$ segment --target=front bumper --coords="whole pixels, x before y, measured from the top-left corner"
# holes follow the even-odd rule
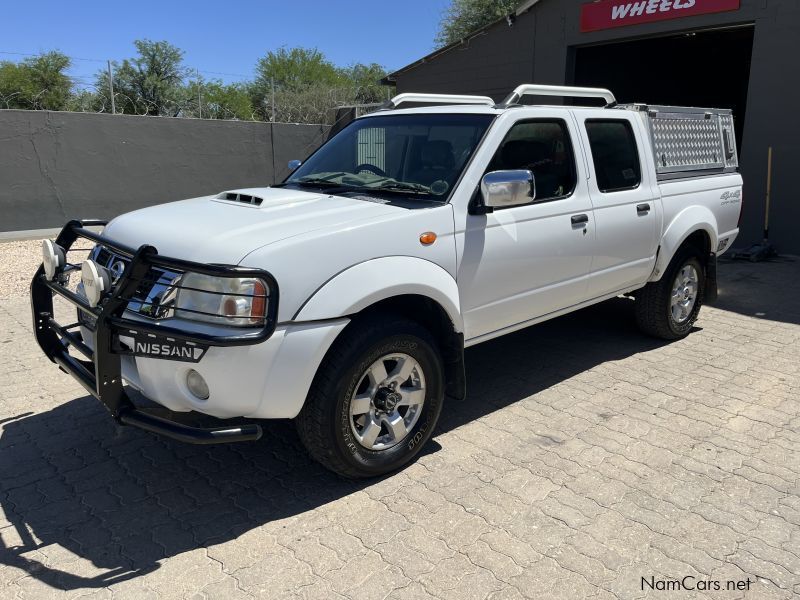
[[[91,307],[85,298],[67,288],[67,275],[80,266],[67,263],[51,282],[46,278],[43,267],[39,268],[31,283],[31,301],[35,336],[44,353],[63,370],[71,375],[105,406],[119,423],[134,426],[178,440],[199,444],[255,440],[261,436],[261,427],[256,423],[208,429],[191,427],[155,415],[134,406],[123,387],[122,360],[137,356],[135,350],[120,341],[120,337],[144,336],[154,344],[176,344],[211,351],[218,347],[251,346],[266,341],[275,332],[278,301],[278,286],[271,274],[265,271],[230,265],[209,265],[161,256],[153,246],[144,245],[136,249],[125,246],[85,228],[90,226],[105,225],[103,221],[70,221],[62,230],[55,242],[67,252],[78,237],[86,238],[111,249],[129,261],[110,291],[96,307]],[[268,285],[267,313],[263,326],[222,334],[218,332],[191,332],[171,325],[168,319],[146,321],[128,318],[124,314],[141,283],[153,267],[181,273],[193,272],[216,277],[257,277]],[[91,331],[79,323],[63,326],[55,320],[53,312],[53,294],[59,294],[94,322]],[[69,353],[71,348],[84,357],[79,358]]]

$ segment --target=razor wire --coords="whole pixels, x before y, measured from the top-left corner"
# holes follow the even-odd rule
[[[376,106],[391,98],[391,87],[375,85],[351,87],[329,86],[318,84],[286,88],[268,89],[259,94],[248,84],[243,84],[235,103],[213,94],[207,94],[202,81],[189,80],[176,87],[168,96],[157,100],[138,94],[131,94],[115,89],[112,97],[110,88],[104,84],[86,81],[86,78],[70,77],[70,90],[44,88],[35,90],[0,87],[0,109],[37,110],[55,110],[71,112],[118,114],[183,118],[192,118],[334,125],[338,108],[349,107]]]

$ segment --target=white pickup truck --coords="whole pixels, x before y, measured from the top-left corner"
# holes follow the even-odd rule
[[[194,443],[254,440],[262,435],[257,419],[292,418],[310,454],[325,466],[348,477],[376,476],[408,464],[432,435],[446,397],[452,411],[465,395],[464,348],[616,296],[633,295],[637,322],[645,333],[670,340],[688,335],[703,303],[716,296],[716,256],[728,248],[738,233],[742,194],[731,111],[617,104],[609,90],[522,85],[499,105],[488,97],[400,94],[381,110],[354,120],[294,170],[284,182],[270,187],[234,190],[134,211],[110,221],[71,221],[54,241],[43,241],[43,263],[30,286],[35,333],[43,352],[100,399],[118,422]],[[196,411],[221,418],[239,417],[234,424],[198,429],[133,404],[122,382],[173,412]],[[601,98],[603,107],[524,105],[521,101],[530,95]],[[62,326],[53,316],[54,295],[78,306],[78,323]],[[71,246],[79,236],[96,242],[87,260],[70,262]],[[90,225],[106,225],[100,235]]]

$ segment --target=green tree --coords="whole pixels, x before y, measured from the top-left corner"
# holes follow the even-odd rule
[[[73,112],[97,112],[96,106],[98,103],[98,93],[91,89],[79,88],[81,89],[74,90],[70,97],[66,107],[66,110]]]
[[[71,65],[69,57],[57,51],[52,51],[41,55],[27,58],[19,63],[6,61],[0,62],[0,107],[5,108],[65,110],[69,103],[72,91],[72,83],[66,72]]]
[[[256,77],[250,87],[253,107],[257,118],[267,120],[275,119],[280,122],[331,123],[336,107],[341,105],[382,101],[386,98],[385,89],[379,85],[386,72],[380,65],[357,63],[347,67],[337,67],[317,49],[301,48],[281,48],[270,52],[256,64]]]
[[[183,116],[199,117],[211,119],[222,119],[253,120],[254,114],[250,94],[247,84],[241,83],[225,84],[218,80],[205,81],[201,79],[192,81],[187,87],[187,94],[191,100],[190,105],[185,107]]]
[[[275,117],[275,121],[290,122],[320,122],[320,94],[324,94],[326,89],[338,86],[341,78],[337,69],[318,49],[297,47],[289,49],[283,47],[274,51],[270,51],[256,63],[256,77],[250,87],[251,99],[257,118],[268,121]]]
[[[368,64],[356,63],[356,64],[340,69],[340,74],[346,85],[354,90],[354,102],[363,104],[379,102],[387,100],[387,88],[379,83],[387,74],[386,69],[380,65],[375,63]]]
[[[134,41],[137,52],[137,57],[123,60],[121,64],[115,64],[113,80],[117,112],[146,115],[180,116],[190,99],[183,82],[188,70],[183,65],[183,51],[165,41],[154,42],[146,39]],[[108,72],[102,71],[97,75],[96,84],[98,94],[96,110],[110,110]]]
[[[0,64],[0,108],[7,108],[16,109],[23,108],[30,108],[29,101],[32,91],[30,84],[30,79],[19,64],[8,61],[2,61]]]
[[[459,41],[475,31],[513,12],[520,3],[520,0],[451,0],[450,4],[444,13],[440,22],[439,29],[435,42],[440,47]]]
[[[274,83],[277,88],[295,88],[311,85],[326,85],[333,86],[341,84],[341,75],[339,71],[319,50],[299,47],[289,49],[282,47],[275,51],[269,51],[266,56],[258,60],[256,67],[256,75],[254,86],[268,88]]]

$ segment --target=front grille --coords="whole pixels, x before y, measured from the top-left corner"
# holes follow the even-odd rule
[[[161,306],[167,292],[174,288],[179,273],[151,267],[145,277],[141,280],[133,297],[128,304],[128,309],[148,318],[155,319],[167,317],[172,310],[172,306]],[[106,247],[98,245],[92,252],[91,259],[108,270],[112,276],[112,286],[116,282],[130,262],[129,259],[113,252]]]

